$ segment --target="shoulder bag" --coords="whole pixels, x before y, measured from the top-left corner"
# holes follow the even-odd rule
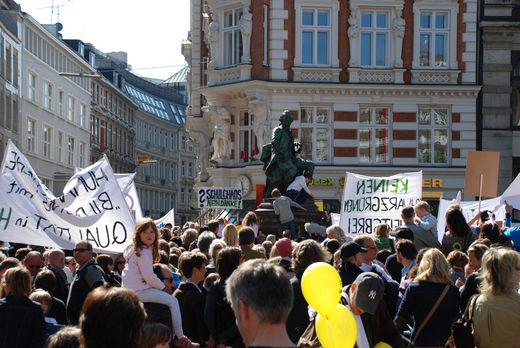
[[[451,335],[447,341],[445,347],[448,348],[474,348],[475,346],[472,331],[472,325],[473,313],[476,301],[480,295],[478,294],[473,296],[470,300],[465,310],[464,316],[452,324],[451,331]]]
[[[444,289],[442,293],[420,326],[413,338],[408,345],[408,348],[411,348],[415,347],[415,343],[421,332],[424,328],[435,312],[446,295],[451,285],[447,284]]]

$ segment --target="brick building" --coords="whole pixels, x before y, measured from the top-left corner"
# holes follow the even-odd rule
[[[471,0],[270,0],[192,0],[190,40],[182,47],[189,66],[188,91],[190,98],[187,127],[199,150],[199,181],[205,185],[250,187],[245,197],[247,210],[255,199],[255,186],[266,182],[258,156],[263,144],[270,141],[271,129],[279,124],[278,119],[284,109],[292,110],[294,121],[291,126],[296,139],[302,143],[302,157],[316,163],[315,184],[311,189],[327,210],[338,211],[342,189],[342,178],[346,171],[378,176],[422,170],[425,177],[423,198],[453,197],[464,185],[467,151],[476,149],[476,101],[480,88],[476,83],[477,41],[477,0]],[[227,147],[216,147],[215,139],[227,131]],[[205,157],[205,150],[212,160]]]

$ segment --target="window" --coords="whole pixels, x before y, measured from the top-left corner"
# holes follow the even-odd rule
[[[34,101],[36,100],[36,75],[32,73],[29,73],[28,76],[28,95],[27,95],[29,100]]]
[[[48,82],[44,82],[44,89],[43,93],[44,97],[44,103],[43,103],[45,108],[50,110],[52,106],[52,85]]]
[[[5,74],[6,80],[10,83],[12,83],[12,48],[11,44],[6,42],[5,45],[5,63],[6,67],[5,70]]]
[[[254,156],[259,153],[256,136],[253,131],[253,120],[254,116],[247,111],[240,111],[239,132],[239,163],[248,163],[254,160]]]
[[[390,141],[389,136],[390,132],[389,128],[390,120],[390,112],[389,108],[381,107],[361,107],[359,114],[359,161],[365,163],[389,163],[389,145]]]
[[[82,169],[83,168],[85,167],[86,149],[86,145],[84,142],[80,142],[79,147],[79,165]]]
[[[263,9],[263,60],[263,65],[268,65],[268,46],[269,38],[268,34],[269,12],[269,6],[264,4]]]
[[[301,107],[300,130],[300,141],[302,145],[301,157],[307,160],[311,160],[316,163],[326,163],[331,162],[331,155],[330,150],[332,146],[331,139],[331,116],[330,108],[326,107]]]
[[[69,136],[68,138],[67,147],[68,156],[67,159],[67,163],[69,166],[73,166],[74,164],[74,156],[75,140],[73,137]]]
[[[224,46],[224,56],[223,58],[224,66],[230,66],[239,64],[241,59],[242,53],[242,39],[239,22],[242,15],[242,8],[238,8],[224,12],[223,38]]]
[[[63,132],[59,131],[58,132],[58,140],[56,152],[56,159],[58,162],[62,162],[62,152],[63,146],[64,136]]]
[[[187,162],[183,161],[181,163],[181,177],[185,177],[186,175],[186,163]]]
[[[188,203],[191,204],[191,202],[193,199],[193,189],[189,188],[191,189],[188,189]]]
[[[75,100],[74,98],[69,96],[68,99],[68,120],[74,122],[74,116]]]
[[[371,11],[363,11],[361,14],[361,66],[388,66],[389,47],[388,43],[389,39],[388,35],[389,27],[389,16],[387,12]]]
[[[190,178],[194,177],[193,166],[193,162],[188,162],[188,175]]]
[[[184,135],[182,137],[182,149],[183,151],[187,151],[187,137],[188,136]]]
[[[325,65],[330,64],[331,17],[329,9],[315,9],[303,8],[301,16],[301,39],[302,43],[301,52],[301,57],[302,64],[307,64],[312,65],[316,64],[321,65]]]
[[[81,103],[80,106],[80,125],[81,127],[85,127],[85,121],[86,109],[86,105]]]
[[[185,188],[181,188],[181,204],[185,204],[186,202],[186,193]]]
[[[36,131],[36,121],[31,119],[28,119],[27,124],[27,150],[30,152],[35,152]]]
[[[420,108],[418,111],[418,123],[419,127],[418,132],[418,156],[419,163],[444,164],[448,164],[448,115],[448,109],[442,108],[436,108],[432,109],[428,108]]]
[[[63,101],[64,96],[64,92],[60,90],[58,93],[58,112],[60,116],[63,116],[64,114],[64,104],[63,106],[64,100]]]
[[[420,30],[419,37],[420,43],[419,50],[419,62],[421,67],[433,67],[440,68],[448,66],[448,56],[449,16],[447,12],[421,12],[420,17]]]
[[[42,151],[42,155],[47,158],[50,158],[51,146],[52,134],[52,130],[49,126],[45,125],[43,127],[43,136]]]

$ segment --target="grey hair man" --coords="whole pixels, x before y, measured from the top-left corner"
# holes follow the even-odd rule
[[[246,346],[283,347],[294,347],[286,331],[286,322],[293,303],[293,291],[288,277],[284,269],[277,265],[272,264],[262,260],[251,260],[242,264],[228,279],[226,283],[226,294],[235,315],[238,328]]]

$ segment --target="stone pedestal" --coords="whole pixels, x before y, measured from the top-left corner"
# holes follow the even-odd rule
[[[259,205],[255,212],[258,218],[259,231],[261,231],[264,235],[273,234],[277,236],[277,238],[281,238],[282,234],[281,225],[278,215],[275,214],[273,206],[274,198],[268,198],[263,200],[263,203]],[[324,212],[318,210],[315,204],[311,201],[308,201],[302,206],[308,210],[304,210],[297,208],[292,208],[295,219],[296,231],[299,236],[304,236],[305,234],[304,223],[311,222],[320,223],[325,215]]]

